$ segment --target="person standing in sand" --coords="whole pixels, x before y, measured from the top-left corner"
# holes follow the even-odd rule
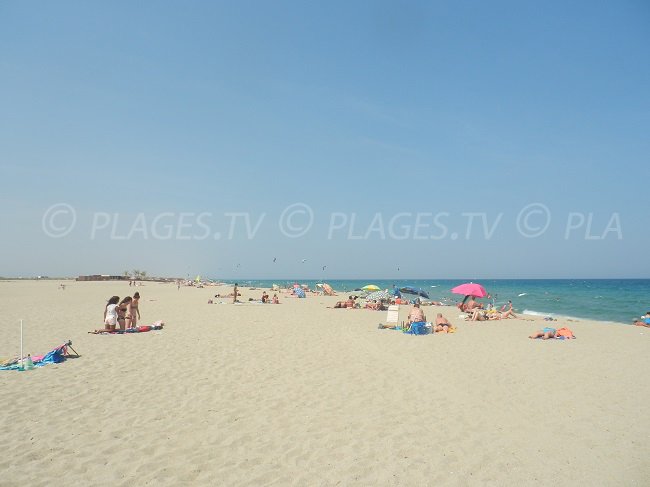
[[[139,292],[135,292],[132,299],[129,305],[129,313],[130,323],[129,328],[136,328],[137,323],[140,319],[139,304],[140,295]]]
[[[117,321],[121,331],[126,329],[127,315],[128,307],[132,299],[130,296],[128,296],[121,300],[117,308]]]
[[[238,291],[238,283],[235,283],[233,291],[233,303],[234,305],[237,301]]]

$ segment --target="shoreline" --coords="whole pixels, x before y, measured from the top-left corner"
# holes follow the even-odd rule
[[[631,317],[629,321],[610,319],[602,319],[574,314],[569,315],[558,312],[547,312],[516,308],[515,313],[532,318],[552,317],[556,319],[572,322],[589,321],[604,325],[624,325],[633,326],[632,321],[641,315]],[[78,280],[78,277],[64,277],[58,278],[54,277],[4,278],[0,277],[0,282],[23,282],[27,281],[44,282],[55,282],[59,281],[70,282],[109,282],[124,283],[130,279],[111,280]],[[254,282],[265,284],[275,280],[283,290],[285,285],[291,282],[298,282],[302,280],[280,279],[257,279],[223,280],[217,281],[208,279],[203,283],[208,286],[231,285],[239,280],[246,287],[250,287],[245,283]],[[178,281],[185,282],[194,281],[181,278],[152,276],[135,280],[140,283],[164,283],[173,284]],[[548,278],[550,279],[493,279],[489,281],[508,281],[576,281],[581,279]],[[301,281],[316,282],[324,282],[328,281],[337,282],[371,282],[373,279],[346,279],[342,280],[334,279],[323,280],[317,279],[305,279]],[[622,280],[635,281],[648,279],[630,278],[617,278],[613,280]],[[338,293],[350,293],[354,291],[343,289],[333,289]],[[412,282],[423,281],[428,282],[434,280],[414,280],[402,279],[403,282]],[[588,280],[605,281],[613,279],[590,279]],[[266,289],[270,291],[270,286],[259,286]],[[448,281],[451,279],[440,279],[434,281]]]
[[[607,325],[628,325],[632,326],[632,320],[640,316],[631,317],[629,322],[610,319],[599,319],[587,316],[569,315],[556,312],[540,312],[540,311],[515,308],[515,312],[519,315],[524,315],[530,318],[538,318],[551,317],[559,320],[563,320],[571,322],[590,321],[595,323]],[[239,281],[222,281],[217,285],[231,285],[235,282],[240,282],[240,287],[251,287],[245,284],[249,282],[267,283],[274,280],[243,280]],[[354,294],[355,291],[346,289],[335,289],[333,290],[340,295],[345,294]],[[290,282],[300,283],[299,279],[295,281],[288,280],[284,280],[282,285],[279,285],[281,289],[286,289],[285,285]],[[346,280],[350,282],[371,282],[371,280],[360,279],[358,280]],[[271,286],[261,285],[257,288],[271,290]],[[562,281],[565,279],[548,279],[548,281]],[[309,282],[325,282],[318,280],[309,280]],[[337,280],[331,279],[330,282],[337,282]],[[564,281],[573,281],[573,279],[567,279]],[[454,306],[454,304],[450,304],[447,306]],[[523,282],[529,279],[522,279]],[[408,282],[408,280],[403,281]]]

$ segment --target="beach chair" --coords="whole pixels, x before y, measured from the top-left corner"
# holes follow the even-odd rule
[[[391,327],[391,325],[395,325],[396,328],[399,324],[399,305],[390,305],[387,310],[386,325],[387,327]]]

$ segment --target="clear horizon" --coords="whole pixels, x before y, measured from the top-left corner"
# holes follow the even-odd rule
[[[645,278],[650,275],[647,181],[650,177],[650,65],[646,62],[650,43],[650,5],[633,0],[610,4],[550,1],[542,5],[503,0],[492,2],[331,2],[311,5],[296,1],[231,3],[162,1],[94,3],[66,0],[54,3],[8,1],[0,3],[0,38],[4,118],[0,119],[0,222],[5,231],[0,247],[0,275],[122,274],[126,269],[143,269],[153,276],[222,275],[229,280],[285,274],[323,279],[353,279],[355,275],[427,276],[432,275],[491,275],[493,279]]]

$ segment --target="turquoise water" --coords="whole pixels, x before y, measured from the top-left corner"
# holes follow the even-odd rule
[[[547,316],[568,317],[629,324],[650,309],[650,279],[547,280],[478,280],[495,299],[497,308],[511,300],[516,311]],[[398,287],[409,286],[422,289],[428,292],[432,300],[454,303],[463,298],[450,292],[451,288],[468,281],[459,280],[325,280],[335,289],[343,294],[369,284],[374,284],[383,289],[392,289],[393,283]],[[270,287],[274,284],[285,286],[296,282],[309,285],[311,289],[316,289],[317,280],[277,280],[239,280],[240,285],[254,287]]]

